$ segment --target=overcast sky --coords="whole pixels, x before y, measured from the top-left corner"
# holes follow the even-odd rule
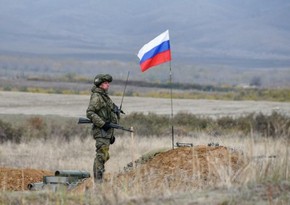
[[[43,54],[57,53],[62,54],[80,54],[84,55],[97,54],[105,54],[128,60],[134,59],[137,52],[143,45],[167,29],[169,28],[172,51],[175,58],[180,59],[211,60],[244,59],[269,61],[269,60],[278,60],[287,64],[289,59],[290,49],[290,11],[290,2],[286,0],[184,0],[177,1],[161,0],[140,0],[136,1],[128,0],[109,0],[105,1],[97,0],[12,0],[0,0],[0,52],[17,52]]]

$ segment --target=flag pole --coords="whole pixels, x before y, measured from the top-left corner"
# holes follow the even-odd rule
[[[170,73],[169,72],[170,78],[170,90],[171,106],[171,114],[170,118],[171,126],[172,142],[172,149],[174,149],[174,132],[173,117],[173,104],[172,89],[172,72],[171,65],[171,61],[169,61]]]
[[[172,149],[174,149],[174,136],[173,115],[173,109],[172,88],[172,80],[171,59],[171,55],[169,37],[169,30],[166,30],[166,31],[159,35],[155,38],[143,46],[139,51],[137,55],[140,60],[140,65],[142,73],[151,67],[152,67],[160,64],[169,61],[170,69],[170,76],[171,108],[171,114],[170,119],[172,134]]]

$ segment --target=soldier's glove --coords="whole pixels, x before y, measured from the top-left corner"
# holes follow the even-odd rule
[[[114,104],[114,108],[113,111],[117,116],[118,119],[120,119],[120,114],[125,114],[123,110],[121,110],[118,106]]]
[[[115,140],[115,136],[112,136],[110,139],[110,144],[114,144]]]
[[[105,123],[102,127],[102,128],[104,131],[108,131],[111,127],[110,122],[105,122]]]

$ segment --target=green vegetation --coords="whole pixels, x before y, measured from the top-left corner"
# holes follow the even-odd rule
[[[257,114],[248,114],[248,115],[235,118],[227,116],[216,119],[200,117],[192,114],[182,113],[176,114],[172,120],[176,134],[183,136],[193,136],[193,133],[201,132],[205,132],[213,136],[219,136],[234,133],[240,133],[244,135],[255,133],[264,137],[270,137],[274,138],[283,136],[287,136],[290,140],[290,118],[274,111],[270,116],[265,115],[261,113]],[[83,125],[76,125],[77,119],[67,118],[52,118],[36,116],[32,116],[32,117],[20,119],[10,119],[9,122],[0,120],[0,127],[1,143],[9,141],[18,143],[35,139],[46,139],[54,137],[68,141],[76,137],[84,139],[90,135],[91,126]],[[124,117],[121,122],[124,127],[128,127],[132,126],[137,134],[144,137],[153,136],[166,136],[171,134],[171,122],[169,116],[161,115],[150,113],[147,115],[140,113],[133,113]],[[120,135],[124,134],[124,131],[116,130],[117,134]]]
[[[78,126],[75,120],[70,118],[66,118],[58,117],[56,118],[35,116],[27,117],[22,116],[17,118],[18,119],[12,118],[5,120],[7,121],[0,120],[0,135],[1,143],[8,141],[18,143],[25,142],[37,139],[45,140],[50,139],[54,137],[61,140],[69,141],[75,137],[79,138],[84,139],[88,136],[90,131],[88,126]]]
[[[154,97],[159,98],[171,98],[170,89],[171,85],[173,90],[172,97],[182,99],[199,99],[222,100],[237,100],[241,101],[245,100],[264,101],[269,101],[290,102],[290,88],[263,88],[252,86],[246,88],[230,86],[216,86],[210,85],[172,83],[174,84],[170,85],[169,83],[137,81],[131,80],[127,84],[133,88],[131,89],[127,89],[126,95],[129,96]],[[14,85],[13,84],[0,87],[0,90],[7,91],[15,91],[39,93],[73,94],[88,95],[90,94],[90,89],[86,88],[77,90],[62,86],[59,82],[74,83],[77,85],[84,85],[92,83],[90,79],[70,73],[62,77],[54,78],[49,78],[31,77],[26,80],[30,82],[51,82],[57,85],[53,87],[41,87],[40,83],[36,86]],[[110,90],[111,95],[119,96],[122,95],[123,90]],[[114,79],[114,85],[119,85],[124,86],[125,84],[124,80]],[[145,86],[150,91],[145,91],[137,88],[144,88]]]
[[[157,190],[154,183],[149,183],[156,180],[156,173],[152,172],[148,179],[142,180],[142,172],[129,172],[137,175],[131,175],[127,178],[120,178],[122,168],[127,164],[129,170],[134,171],[128,162],[136,156],[143,164],[170,146],[170,117],[164,115],[133,113],[122,118],[121,123],[126,127],[133,126],[137,137],[124,136],[118,131],[118,140],[110,149],[111,158],[107,170],[108,176],[112,177],[110,181],[91,189],[83,187],[87,191],[73,192],[58,191],[54,192],[47,191],[35,192],[20,191],[14,192],[3,189],[0,193],[0,204],[214,204],[289,204],[290,199],[289,169],[290,118],[279,113],[275,112],[270,115],[255,113],[239,117],[221,117],[217,119],[199,117],[193,114],[181,113],[176,114],[173,120],[177,137],[185,142],[194,142],[194,145],[204,145],[214,139],[219,140],[222,150],[225,146],[234,153],[241,150],[246,164],[240,168],[236,175],[232,175],[232,169],[221,169],[218,162],[208,162],[213,170],[218,170],[220,182],[215,183],[203,184],[198,175],[194,173],[187,179],[183,169],[178,169],[178,174],[170,170],[166,173],[166,179],[160,179],[164,189]],[[91,126],[85,125],[76,125],[77,119],[52,116],[48,116],[0,115],[6,121],[0,120],[0,139],[5,139],[0,145],[0,153],[1,163],[8,167],[29,167],[49,170],[62,169],[77,169],[90,171],[95,149],[93,139],[88,138]],[[170,187],[166,183],[174,179],[174,186]],[[176,166],[183,167],[184,161],[181,160]],[[114,180],[120,181],[121,185],[116,184]],[[196,165],[194,160],[192,166]],[[181,153],[180,158],[184,157]]]
[[[191,133],[200,132],[205,132],[213,136],[239,132],[245,135],[252,133],[256,133],[265,137],[274,137],[287,136],[290,140],[290,117],[274,112],[269,116],[260,113],[256,114],[254,113],[239,117],[234,118],[229,116],[221,117],[216,119],[201,117],[199,117],[193,114],[181,113],[176,114],[173,119],[173,125],[174,125],[176,134],[186,136],[191,135]],[[151,136],[156,135],[158,136],[169,135],[171,123],[169,117],[152,113],[146,115],[139,113],[133,113],[125,117],[121,122],[126,126],[133,126],[140,136]]]
[[[31,87],[25,87],[27,86],[20,87],[16,87],[6,86],[8,87],[0,88],[0,90],[5,91],[16,91],[25,92],[38,93],[55,94],[70,94],[83,95],[87,95],[91,92],[87,91],[83,91],[73,90],[61,88],[49,88]]]
[[[290,89],[259,89],[255,88],[250,89],[237,88],[233,89],[229,89],[229,91],[187,91],[179,92],[176,90],[173,91],[173,98],[186,99],[198,99],[219,100],[231,100],[242,101],[246,100],[263,101],[273,101],[286,102],[290,102]],[[154,91],[144,94],[138,93],[134,93],[131,95],[136,96],[152,97],[161,98],[170,98],[170,92],[158,91]]]

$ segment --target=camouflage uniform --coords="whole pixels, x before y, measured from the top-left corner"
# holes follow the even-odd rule
[[[96,141],[96,154],[93,167],[94,176],[95,182],[102,182],[103,174],[105,170],[105,162],[109,160],[110,156],[109,155],[109,147],[113,142],[115,138],[114,135],[114,129],[110,129],[106,132],[100,128],[104,127],[105,122],[118,123],[117,117],[113,110],[115,105],[107,94],[106,91],[98,87],[101,83],[106,81],[111,82],[113,78],[107,74],[105,75],[97,75],[95,79],[99,76],[102,79],[96,83],[96,80],[94,85],[91,90],[91,96],[88,108],[87,109],[87,116],[93,123],[92,132],[93,136]]]

